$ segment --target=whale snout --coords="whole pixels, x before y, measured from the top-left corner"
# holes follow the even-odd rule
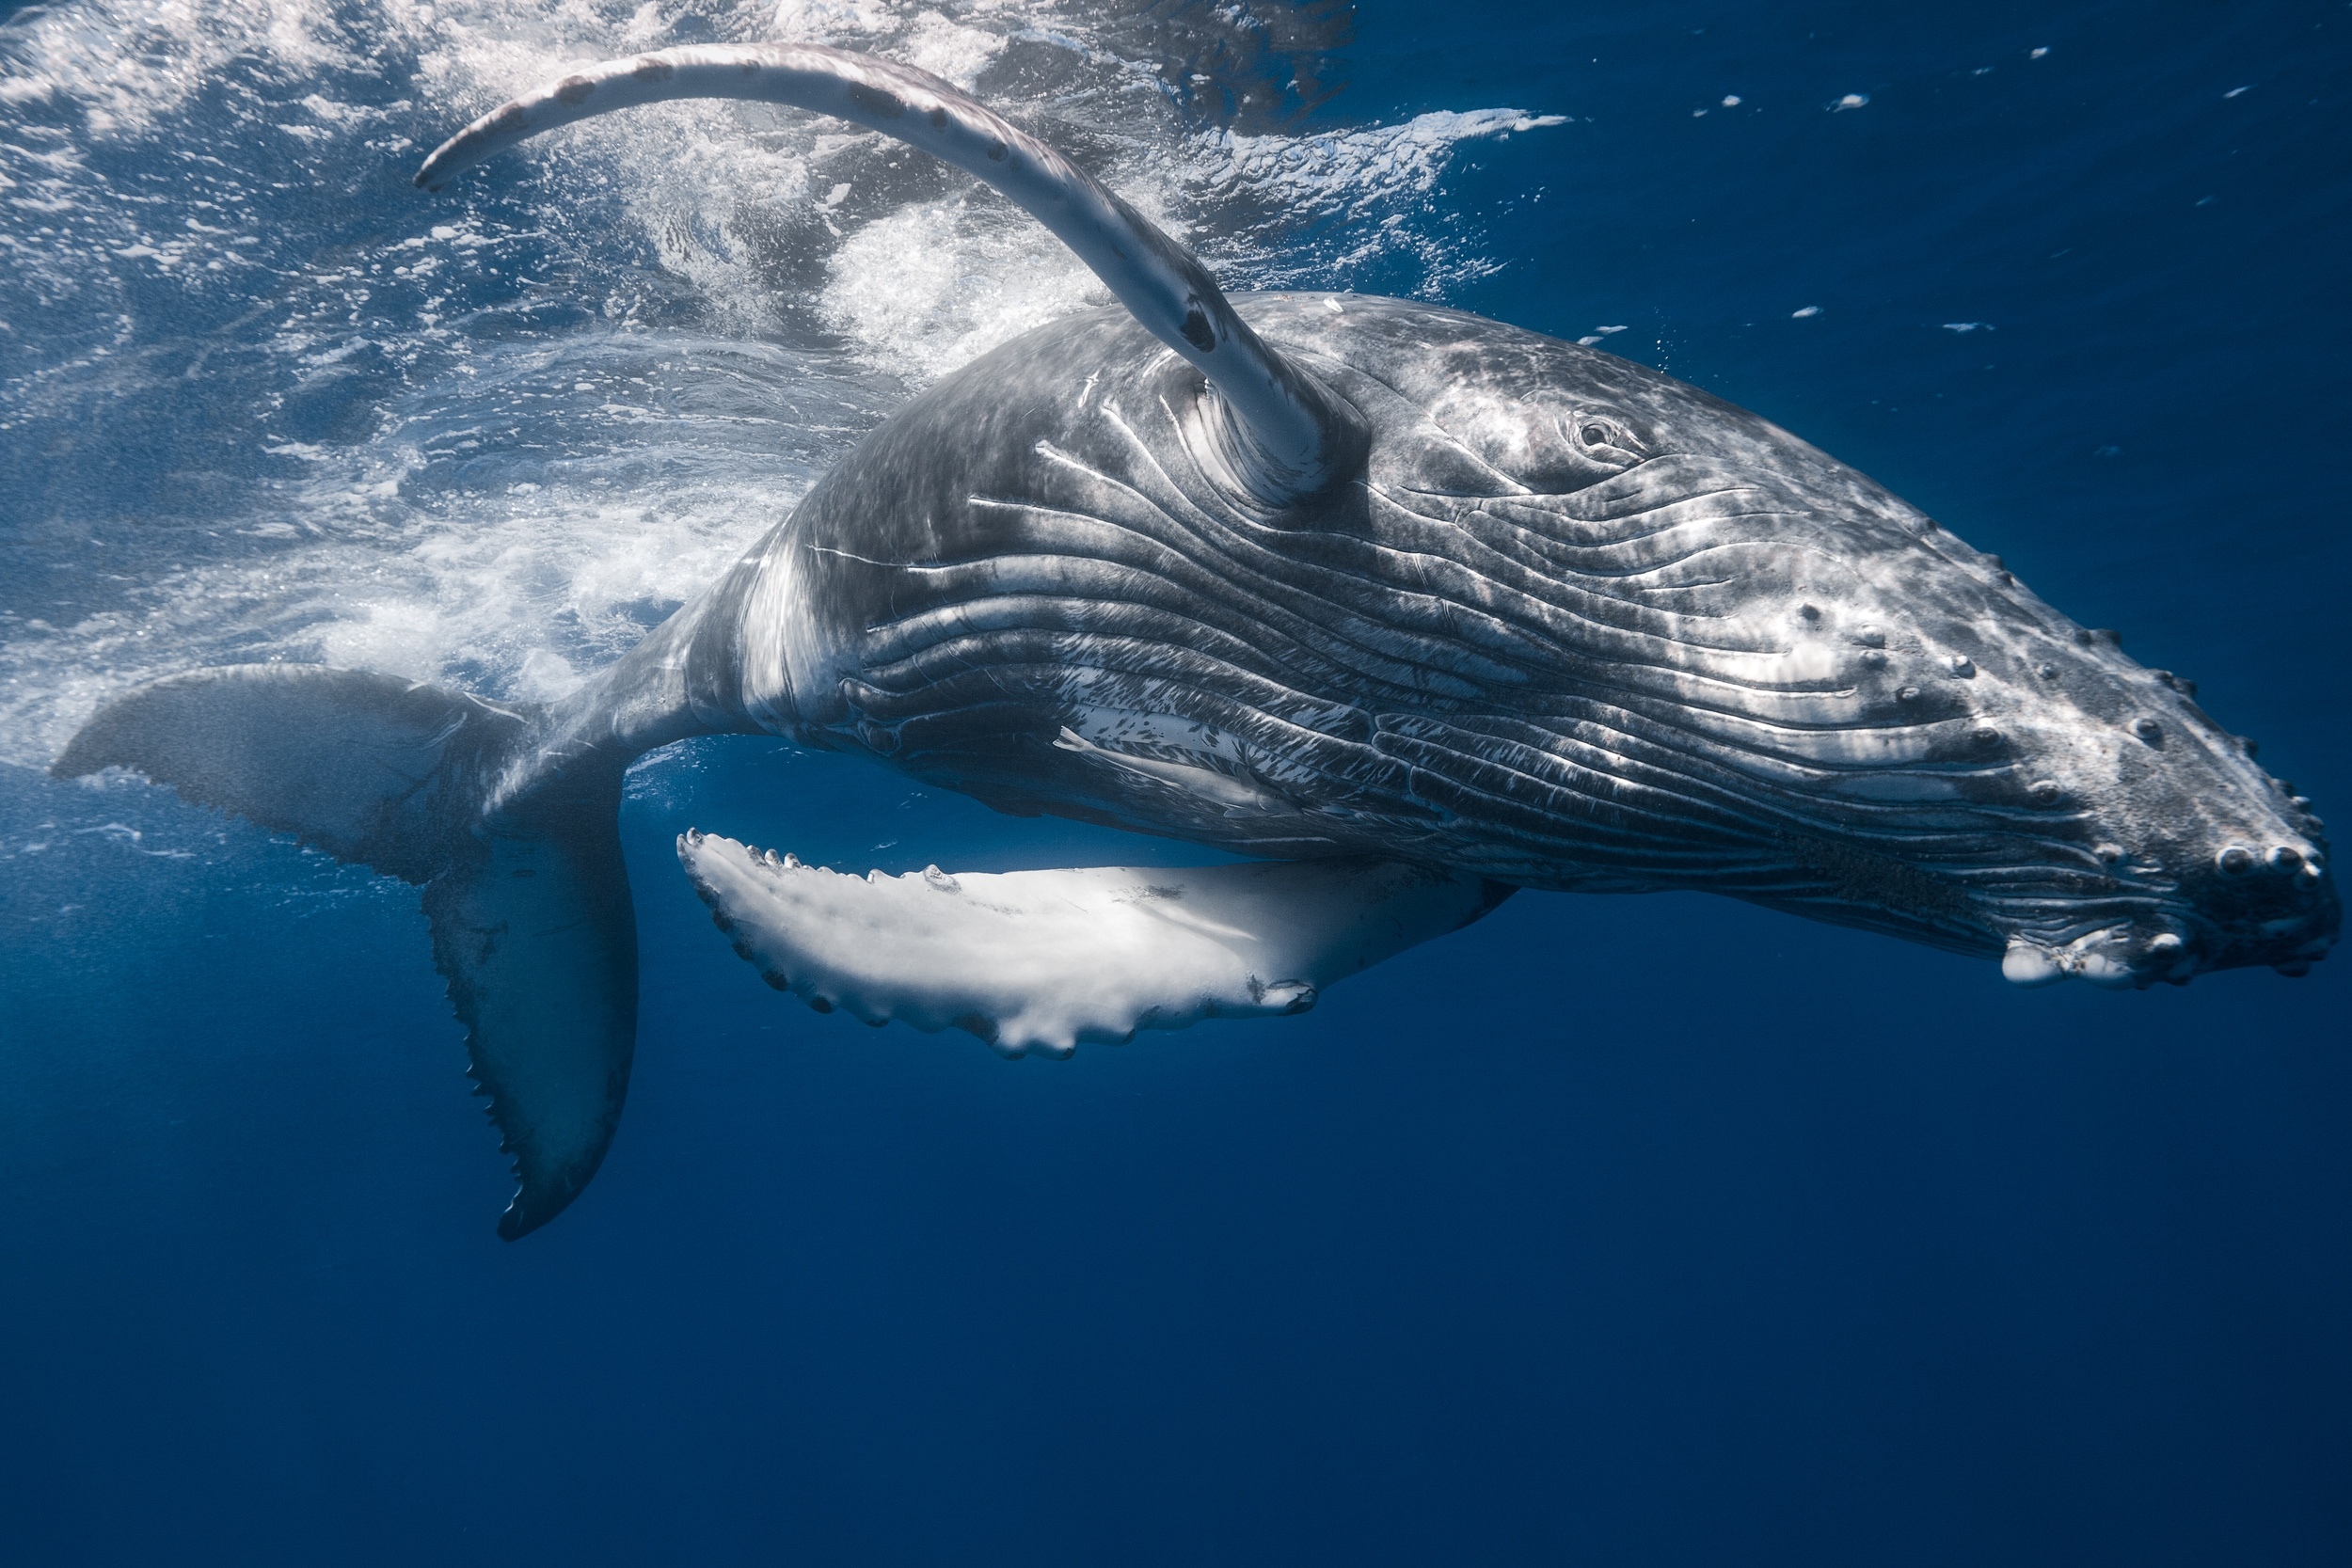
[[[2265,965],[2292,977],[2305,974],[2337,941],[2342,920],[2341,895],[2321,847],[2299,835],[2280,833],[2265,846],[2248,833],[2225,840],[2194,863],[2171,872],[2172,893],[2144,913],[2082,929],[2022,930],[2010,936],[2002,958],[2003,975],[2027,988],[2077,977],[2106,988],[2142,988],[2159,982],[2185,984],[2201,973]]]
[[[2182,879],[2186,902],[2209,933],[2202,969],[2268,965],[2297,975],[2326,955],[2336,940],[2342,920],[2341,894],[2322,846],[2300,836],[2247,834],[2217,845],[2205,862]]]

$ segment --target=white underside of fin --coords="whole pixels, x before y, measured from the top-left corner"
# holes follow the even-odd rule
[[[1120,1041],[1143,1028],[1182,1028],[1204,1018],[1277,1016],[1307,1010],[1327,985],[1477,918],[1493,901],[1480,878],[1393,863],[1359,861],[1257,863],[1179,869],[1106,867],[951,876],[934,867],[899,877],[845,875],[692,831],[677,841],[681,863],[739,952],[776,988],[876,1024],[896,1020],[928,1031],[961,1026],[1008,1054],[1067,1054],[1081,1041]]]

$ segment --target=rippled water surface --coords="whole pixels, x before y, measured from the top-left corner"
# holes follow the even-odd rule
[[[644,949],[644,1014],[630,1112],[598,1182],[558,1224],[512,1246],[491,1233],[510,1183],[468,1084],[413,892],[125,779],[61,784],[42,769],[103,699],[197,665],[278,657],[385,670],[517,701],[561,696],[660,621],[910,395],[984,350],[1104,296],[1089,274],[1006,202],[895,145],[787,110],[681,104],[566,130],[427,198],[407,178],[441,135],[567,63],[675,42],[794,38],[884,52],[971,87],[1097,171],[1241,288],[1340,288],[1432,298],[1642,359],[1759,411],[1882,480],[2149,663],[2178,669],[2324,811],[2352,812],[2345,264],[2352,252],[2352,6],[2310,3],[1412,5],[686,0],[69,0],[0,18],[0,1522],[9,1560],[30,1562],[2340,1562],[2352,1553],[2352,1073],[2341,957],[2304,980],[2231,972],[2162,995],[2011,990],[1991,966],[1711,899],[1534,897],[1338,989],[1311,1014],[1008,1065],[966,1038],[867,1030],[778,999],[716,939],[669,854],[689,821],[844,865],[1000,867],[1186,859],[1184,847],[991,814],[860,764],[747,740],[674,747],[632,773],[624,822]]]

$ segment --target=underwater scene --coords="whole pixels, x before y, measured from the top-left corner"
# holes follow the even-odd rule
[[[2325,814],[2351,812],[2352,5],[2344,0],[1995,0],[1964,8],[1819,0],[0,0],[0,1560],[12,1563],[2333,1564],[2352,1556],[2352,1030]]]

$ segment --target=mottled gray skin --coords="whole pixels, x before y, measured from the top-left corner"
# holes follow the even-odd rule
[[[2137,985],[2261,962],[2298,974],[2333,943],[2341,912],[2312,816],[2172,681],[2056,613],[1899,499],[1754,416],[1640,366],[1488,321],[1399,301],[1302,294],[1230,301],[1200,261],[1063,155],[936,76],[817,44],[689,45],[587,67],[484,114],[429,155],[416,178],[427,189],[530,135],[596,115],[688,97],[791,104],[881,132],[986,181],[1061,238],[1122,304],[1037,330],[940,383],[862,444],[718,583],[575,696],[550,708],[507,706],[377,673],[278,664],[191,670],[125,693],[84,724],[53,767],[63,777],[119,767],[421,887],[436,956],[519,1182],[500,1233],[517,1238],[562,1212],[594,1175],[617,1127],[634,1053],[637,935],[616,825],[623,770],[644,750],[693,735],[768,732],[872,755],[1014,813],[1055,812],[1275,858],[1358,857],[1354,873],[1271,867],[1295,921],[1343,936],[1366,911],[1359,875],[1420,874],[1433,895],[1385,920],[1389,952],[1524,886],[1588,891],[1705,889],[1974,953],[1998,953],[2010,979]],[[860,970],[868,1017],[896,1017],[907,976]],[[767,925],[768,958],[810,958],[792,930]],[[716,898],[713,918],[750,959],[759,949]],[[1087,1028],[1070,1012],[1037,1042],[1067,1048]],[[1000,1016],[952,1020],[993,1038]],[[1212,997],[1169,1001],[1188,1020]]]
[[[1356,408],[1372,432],[1367,469],[1311,506],[1271,512],[1219,474],[1200,376],[1120,310],[1077,314],[1010,343],[932,388],[846,457],[721,583],[550,720],[549,741],[516,784],[693,733],[762,731],[872,756],[1012,813],[1050,813],[1276,857],[1364,854],[1427,861],[1519,886],[1597,892],[1702,889],[1974,954],[2009,954],[2011,976],[2142,984],[2239,964],[2302,969],[2333,942],[2341,912],[2314,818],[2193,703],[2186,684],[2136,664],[1885,489],[1754,415],[1638,364],[1480,318],[1398,300],[1290,293],[1235,300],[1252,327]]]

